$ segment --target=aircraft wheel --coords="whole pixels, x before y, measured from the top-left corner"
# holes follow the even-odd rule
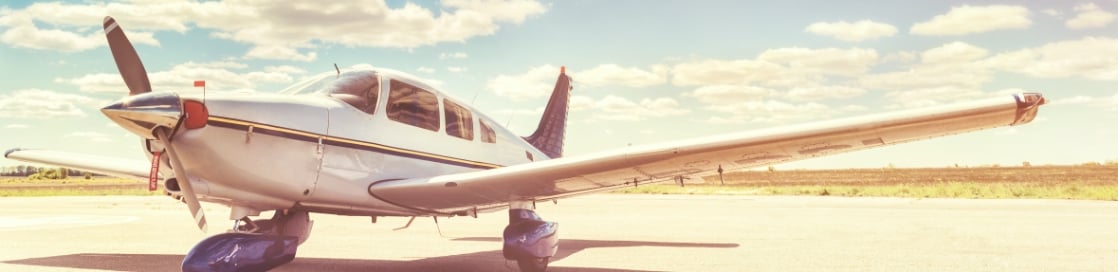
[[[549,258],[525,258],[519,259],[517,261],[521,272],[542,272],[546,271],[549,263]]]

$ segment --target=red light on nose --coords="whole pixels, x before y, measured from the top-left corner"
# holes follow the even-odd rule
[[[204,104],[200,103],[201,102],[186,100],[183,104],[185,115],[184,124],[187,129],[195,129],[205,127],[208,120],[208,111]]]

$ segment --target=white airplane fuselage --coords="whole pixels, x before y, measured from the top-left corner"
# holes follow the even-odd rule
[[[369,194],[369,185],[377,181],[468,172],[524,163],[547,158],[545,154],[479,112],[406,74],[386,69],[345,71],[348,76],[375,76],[379,82],[376,101],[371,113],[364,111],[328,89],[313,89],[316,81],[349,80],[332,74],[324,74],[295,85],[284,93],[230,93],[205,95],[204,104],[208,112],[206,126],[193,129],[179,127],[172,141],[200,199],[233,207],[232,220],[263,211],[297,207],[312,212],[357,215],[425,215],[438,213],[393,205]],[[393,101],[391,85],[402,83],[430,92],[438,101],[423,101],[438,110],[438,128],[422,127],[391,119],[386,112]],[[470,113],[468,118],[446,112],[449,102]],[[457,120],[454,127],[469,126],[472,135],[467,135],[447,124],[450,119]],[[183,94],[180,99],[203,102],[202,94]],[[483,124],[492,131],[493,141],[483,141]],[[173,172],[164,164],[161,173],[166,178]]]

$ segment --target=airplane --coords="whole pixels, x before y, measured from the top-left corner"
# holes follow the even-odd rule
[[[1046,100],[1040,93],[1026,93],[939,106],[718,135],[570,156],[563,155],[569,98],[574,82],[562,67],[537,129],[530,136],[518,136],[479,111],[408,74],[384,68],[335,69],[297,83],[278,93],[193,93],[153,92],[140,58],[115,19],[106,16],[103,26],[113,58],[130,95],[100,110],[113,122],[141,138],[140,145],[150,160],[133,160],[37,149],[8,149],[6,158],[145,180],[162,182],[165,193],[185,203],[200,229],[206,231],[209,224],[200,205],[201,200],[230,207],[231,230],[201,240],[184,258],[181,271],[263,271],[293,261],[298,246],[308,238],[313,225],[309,216],[313,213],[371,217],[374,224],[378,217],[438,217],[471,216],[508,209],[509,222],[503,232],[503,258],[516,261],[521,271],[545,271],[559,246],[558,223],[543,220],[534,210],[537,202],[719,173],[997,127],[1031,123]],[[263,211],[275,211],[270,219],[260,218]]]

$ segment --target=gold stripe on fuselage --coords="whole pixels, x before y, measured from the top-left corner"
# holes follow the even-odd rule
[[[494,164],[474,161],[440,155],[393,147],[379,144],[348,139],[335,137],[302,131],[258,123],[215,116],[210,116],[208,121],[232,124],[269,130],[311,138],[320,139],[324,141],[332,141],[367,147],[394,152],[407,154],[418,157],[457,162],[458,163],[472,165],[484,168],[497,168],[502,166]]]

